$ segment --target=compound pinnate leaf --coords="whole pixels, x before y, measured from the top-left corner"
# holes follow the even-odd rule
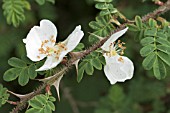
[[[30,10],[30,5],[28,1],[24,0],[3,0],[3,4],[2,9],[3,7],[4,12],[3,12],[6,17],[8,25],[9,24],[13,24],[14,27],[18,27],[20,23],[24,21],[25,19],[24,9]]]
[[[29,105],[31,108],[27,110],[27,112],[25,113],[32,113],[30,112],[36,110],[37,112],[35,113],[39,112],[37,113],[48,113],[46,112],[51,113],[53,112],[51,111],[55,111],[55,105],[52,103],[55,102],[50,100],[50,97],[51,99],[52,97],[54,101],[54,98],[55,97],[50,96],[47,94],[43,95],[45,94],[42,94],[35,96],[33,99],[29,100]]]

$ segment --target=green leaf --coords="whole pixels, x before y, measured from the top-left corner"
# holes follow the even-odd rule
[[[49,99],[50,101],[55,102],[56,100],[56,98],[52,96],[50,96]]]
[[[44,108],[44,113],[52,113],[50,106],[46,105]]]
[[[142,46],[145,46],[154,42],[154,38],[152,37],[147,37],[143,38],[140,42]]]
[[[163,38],[157,38],[156,41],[157,42],[163,45],[170,46],[170,42],[167,40]]]
[[[6,103],[10,95],[7,93],[7,89],[5,88],[0,84],[0,107]]]
[[[94,59],[93,60],[92,58],[91,63],[96,69],[101,70],[102,70],[102,64],[101,64],[99,59],[97,58]]]
[[[102,3],[97,3],[95,6],[95,8],[102,10],[109,9],[113,9],[113,5],[112,4]]]
[[[3,79],[6,81],[11,81],[16,79],[19,75],[21,71],[21,69],[17,68],[12,68],[8,70],[4,73]]]
[[[144,56],[142,57],[147,56],[151,53],[156,49],[153,44],[149,44],[149,45],[143,47],[140,51],[141,56]]]
[[[135,19],[136,24],[139,29],[142,29],[143,27],[142,18],[141,20],[140,16],[136,16]]]
[[[47,105],[49,105],[52,111],[55,111],[55,105],[50,101],[48,101]]]
[[[30,10],[31,10],[31,6],[29,2],[27,1],[25,1],[23,0],[23,5],[25,9]]]
[[[34,0],[40,5],[41,5],[45,4],[45,0]]]
[[[4,12],[3,12],[6,17],[7,23],[9,24],[13,24],[14,27],[18,27],[20,23],[24,21],[25,19],[24,9],[30,10],[30,6],[29,2],[28,2],[25,0],[5,0],[3,1],[3,5],[2,7],[4,10]]]
[[[89,62],[86,64],[85,71],[88,75],[92,75],[94,71],[94,69],[91,63]]]
[[[157,49],[168,54],[170,54],[170,46],[162,45],[157,45]]]
[[[114,0],[95,0],[93,1],[100,2],[112,2]]]
[[[33,107],[33,108],[40,109],[43,107],[43,104],[36,99],[32,99],[29,101],[29,105]],[[44,102],[44,104],[45,104],[45,103]]]
[[[164,63],[157,58],[156,58],[155,62],[153,66],[153,71],[156,78],[160,80],[161,79],[165,78],[166,74],[166,69]]]
[[[106,62],[104,56],[101,56],[99,59],[102,64],[105,65],[106,65]]]
[[[30,79],[35,79],[36,75],[37,77],[36,66],[34,64],[32,65],[30,65],[28,69],[28,74]]]
[[[127,26],[128,26],[130,31],[139,31],[140,30],[136,25],[132,24],[128,24]]]
[[[39,113],[40,111],[40,109],[32,108],[30,109],[29,109],[25,112],[28,113]]]
[[[25,86],[29,81],[28,69],[27,68],[23,68],[21,71],[20,75],[19,76],[18,81],[21,86]]]
[[[110,19],[108,15],[106,16],[100,16],[96,17],[96,21],[93,21],[89,23],[90,27],[94,29],[96,31],[94,32],[92,33],[98,36],[105,37],[109,35],[113,30],[114,27],[110,21]],[[95,43],[99,41],[99,39],[95,36],[91,34],[89,36],[89,41],[93,43]]]
[[[82,79],[84,74],[84,69],[85,67],[84,66],[85,62],[81,62],[78,67],[78,71],[77,80],[79,83]]]
[[[47,98],[45,95],[41,94],[39,96],[38,94],[35,98],[35,100],[36,100],[42,104],[42,105],[46,104],[48,99]]]
[[[99,30],[101,27],[101,26],[98,22],[94,21],[91,21],[89,24],[90,27],[95,30]]]
[[[149,21],[149,26],[155,28],[153,27],[157,27],[157,23],[154,19],[150,18]]]
[[[160,31],[158,32],[157,33],[156,37],[160,38],[167,39],[167,37],[165,33],[161,31],[160,33]]]
[[[170,55],[167,54],[163,52],[158,52],[158,54],[159,58],[163,61],[169,66],[170,66]]]
[[[145,37],[148,36],[156,36],[157,34],[157,29],[155,28],[151,28],[153,29],[146,29],[144,33]]]
[[[108,10],[104,10],[100,11],[100,16],[103,16],[111,14],[110,13],[110,11]]]
[[[153,66],[156,59],[156,54],[154,52],[150,54],[143,60],[142,64],[144,68],[144,69],[149,70],[151,70]]]
[[[25,62],[18,58],[14,57],[13,57],[8,60],[8,64],[14,67],[22,68],[27,66]]]

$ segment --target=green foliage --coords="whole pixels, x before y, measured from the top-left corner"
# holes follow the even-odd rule
[[[34,98],[29,101],[29,106],[32,108],[30,108],[25,112],[28,113],[52,113],[52,111],[55,111],[55,105],[52,103],[56,101],[56,100],[53,96],[49,96],[48,94],[45,95],[41,94],[34,97]]]
[[[90,55],[86,56],[83,60],[79,65],[78,68],[78,73],[77,80],[79,83],[82,79],[85,71],[88,75],[93,75],[94,69],[94,68],[100,70],[102,70],[102,65],[105,65],[105,60],[101,53],[97,52],[92,52]]]
[[[143,61],[143,67],[147,70],[151,70],[153,67],[153,70],[154,74],[157,79],[161,79],[165,78],[167,73],[166,70],[166,63],[169,67],[170,65],[170,58],[169,60],[170,52],[170,43],[168,39],[168,32],[169,28],[165,26],[164,30],[163,30],[159,28],[154,28],[157,26],[158,26],[156,21],[152,19],[150,19],[148,23],[147,29],[145,29],[144,36],[144,38],[140,41],[143,47],[140,51],[141,56],[146,57]]]
[[[93,29],[93,33],[89,35],[89,41],[92,43],[94,43],[99,40],[98,39],[96,36],[98,36],[102,38],[103,37],[105,37],[109,35],[113,30],[114,29],[115,29],[114,23],[119,24],[119,23],[116,18],[118,17],[116,16],[120,16],[120,14],[117,9],[113,7],[112,2],[114,0],[94,0],[96,1],[95,8],[100,10],[100,12],[98,16],[97,16],[95,21],[91,21],[89,24],[89,26]],[[115,19],[114,17],[115,15]]]
[[[49,2],[53,3],[54,5],[55,1],[56,0],[34,0],[40,5],[44,5],[46,1]]]
[[[136,16],[135,19],[135,24],[137,25],[131,24],[128,25],[128,26],[131,31],[138,31],[137,37],[141,37],[140,40],[141,45],[143,46],[140,51],[140,53],[142,57],[146,57],[143,61],[142,66],[143,64],[144,69],[149,70],[153,69],[154,74],[157,79],[161,79],[165,78],[167,74],[166,65],[170,66],[170,58],[169,60],[170,53],[170,49],[169,34],[170,29],[167,26],[161,25],[163,27],[157,27],[159,26],[156,20],[150,18],[148,22],[144,24],[139,16]]]
[[[92,43],[94,43],[98,41],[98,38],[95,36],[96,35],[102,37],[104,37],[108,36],[111,32],[112,30],[113,32],[114,27],[110,21],[110,17],[107,15],[105,16],[100,17],[102,16],[100,16],[96,17],[96,21],[91,21],[89,24],[89,26],[95,31],[93,32],[94,33],[89,35],[89,41]],[[96,34],[94,36],[93,34]]]
[[[31,7],[28,1],[26,0],[3,0],[3,4],[2,9],[3,7],[4,12],[3,12],[6,17],[7,23],[9,24],[13,24],[13,26],[18,27],[20,23],[24,21],[25,19],[25,13],[24,15],[25,11],[24,11],[25,9],[30,10],[31,8]]]
[[[5,88],[0,84],[0,107],[5,104],[9,97],[9,94],[7,93],[7,89]]]
[[[26,85],[29,81],[29,79],[35,79],[36,75],[37,77],[37,72],[35,70],[37,69],[36,64],[35,64],[28,59],[24,57],[21,59],[14,57],[13,57],[8,60],[8,64],[14,68],[12,68],[8,69],[4,74],[3,79],[6,81],[12,81],[18,78],[18,83],[22,86]]]

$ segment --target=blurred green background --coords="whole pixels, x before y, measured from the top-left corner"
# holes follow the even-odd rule
[[[128,81],[111,86],[109,82],[102,71],[95,71],[92,77],[86,75],[80,83],[77,83],[75,69],[70,70],[64,77],[61,82],[60,93],[61,99],[60,103],[57,99],[56,105],[56,109],[55,113],[170,113],[170,77],[168,76],[163,80],[160,81],[154,78],[152,71],[145,71],[141,65],[142,59],[139,53],[141,46],[136,38],[134,32],[128,32],[122,39],[126,44],[127,50],[126,48],[125,55],[127,56],[134,62],[135,68],[135,73],[133,79]],[[89,45],[88,42],[88,32],[92,32],[88,25],[90,21],[94,20],[99,11],[94,8],[94,0],[56,0],[55,5],[47,2],[41,6],[37,4],[34,0],[28,0],[31,4],[31,11],[26,11],[26,20],[17,28],[7,25],[5,18],[3,15],[2,9],[0,9],[0,76],[0,83],[1,83],[10,90],[17,93],[24,94],[32,91],[39,84],[35,81],[32,81],[24,87],[18,85],[17,81],[9,82],[3,82],[3,74],[9,67],[7,62],[9,58],[14,56],[19,57],[25,53],[24,43],[23,45],[22,39],[25,38],[30,29],[35,25],[38,25],[41,19],[48,19],[55,23],[58,30],[58,34],[57,41],[61,41],[65,39],[72,31],[76,25],[82,25],[82,28],[85,33],[85,37],[82,41],[85,45]],[[113,0],[113,5],[119,10],[129,19],[133,19],[137,15],[142,16],[158,7],[154,3],[149,0],[143,3],[142,0]],[[15,106],[5,105],[0,108],[0,112],[7,113]],[[70,102],[70,98],[76,103],[76,108],[78,108],[79,112],[74,112],[73,109],[75,110],[75,106]],[[166,13],[163,17],[164,17],[168,20],[170,17],[170,13]],[[52,93],[57,97],[54,87]],[[9,99],[17,100],[17,98],[12,97]],[[0,1],[1,6],[3,1]],[[67,92],[69,88],[70,93]],[[70,97],[66,95],[69,94]]]

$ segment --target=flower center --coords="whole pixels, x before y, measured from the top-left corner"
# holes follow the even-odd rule
[[[106,55],[110,57],[112,56],[116,56],[118,54],[119,55],[123,55],[124,54],[124,50],[127,48],[124,46],[122,46],[126,43],[120,41],[119,39],[117,43],[115,43],[115,42],[110,44],[109,48],[109,52],[106,52]],[[122,57],[119,57],[118,61],[123,62],[124,62]]]
[[[116,54],[123,55],[124,54],[124,50],[127,48],[123,46],[125,43],[120,41],[119,39],[117,43],[115,43],[115,42],[110,44],[109,48],[109,52],[106,52],[106,55],[111,57],[112,56],[118,55]]]
[[[66,51],[67,49],[66,45],[63,43],[59,43],[53,46],[52,47],[52,43],[56,43],[55,42],[54,38],[53,40],[53,35],[49,40],[46,40],[42,41],[41,47],[38,49],[39,53],[40,54],[44,54],[48,56],[54,55],[53,56],[57,59],[59,59],[59,57],[62,51]],[[40,58],[40,56],[37,56],[37,58]],[[49,43],[50,41],[51,43]]]

